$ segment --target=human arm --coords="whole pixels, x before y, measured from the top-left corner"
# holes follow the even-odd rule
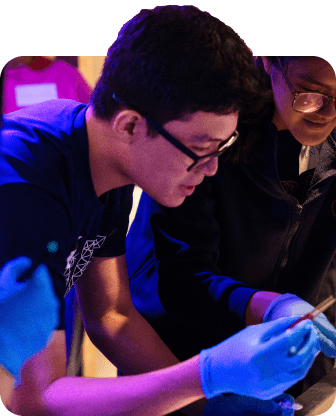
[[[76,416],[109,415],[129,414],[134,415],[162,415],[175,410],[204,396],[200,383],[198,373],[197,358],[178,366],[157,372],[138,376],[98,379],[94,378],[66,377],[65,370],[65,340],[63,331],[56,331],[52,341],[45,350],[24,365],[22,373],[22,384],[12,392],[10,403],[6,404],[11,412],[25,416],[38,416],[42,415],[59,416],[72,415]]]
[[[12,412],[26,416],[52,415],[63,416],[71,414],[75,416],[131,414],[136,415],[164,415],[207,395],[213,397],[221,392],[236,391],[262,398],[276,397],[284,389],[304,377],[318,351],[315,334],[310,323],[304,322],[290,331],[284,331],[295,318],[284,319],[245,329],[228,340],[183,363],[147,374],[106,379],[88,379],[76,377],[65,377],[65,340],[63,331],[56,331],[52,340],[45,350],[26,363],[22,371],[22,384],[13,391],[9,407]],[[235,352],[243,348],[247,350],[243,357]],[[297,354],[292,356],[287,353],[296,346]],[[268,365],[264,366],[266,357]]]
[[[241,269],[242,276],[247,276],[245,268],[249,269],[250,258],[241,253],[236,241],[231,239],[230,235],[235,235],[234,230],[228,230],[224,222],[235,224],[234,220],[226,219],[224,209],[217,200],[220,190],[211,188],[215,178],[206,178],[202,184],[197,187],[193,195],[187,198],[179,208],[167,208],[158,204],[145,194],[142,195],[137,213],[127,238],[127,258],[131,282],[132,295],[140,312],[148,319],[155,319],[161,312],[160,308],[155,308],[157,295],[166,312],[177,315],[179,321],[183,321],[207,333],[212,332],[223,339],[241,329],[245,326],[246,307],[254,294],[258,293],[257,280],[250,287],[237,279],[237,270]],[[262,323],[262,317],[256,321],[261,306],[254,302],[252,319],[257,314],[253,323]],[[220,264],[219,259],[225,257]],[[257,295],[254,299],[259,300]],[[267,305],[262,306],[266,309]]]
[[[248,206],[245,210],[237,201],[230,202],[229,183],[233,177],[226,180],[226,175],[234,175],[229,168],[225,174],[218,173],[218,177],[207,178],[181,206],[173,209],[161,206],[144,194],[141,199],[138,211],[128,237],[127,257],[130,271],[132,294],[141,313],[154,324],[157,316],[165,311],[172,316],[176,315],[179,321],[185,321],[199,330],[210,331],[225,337],[248,325],[261,323],[266,310],[271,302],[282,294],[274,291],[256,289],[261,288],[274,287],[275,277],[271,274],[276,272],[278,257],[282,244],[281,236],[278,243],[274,238],[274,230],[268,236],[267,221],[277,221],[272,217],[265,220],[248,216]],[[156,295],[164,307],[153,309],[157,301]],[[239,276],[244,280],[245,284],[239,281]],[[236,177],[242,174],[237,170]]]
[[[88,335],[97,348],[126,375],[137,374],[179,363],[177,359],[164,344],[146,321],[134,308],[129,292],[126,263],[124,255],[113,258],[95,257],[89,265],[83,275],[76,284],[76,293],[83,319],[85,329]]]
[[[104,355],[126,375],[138,374],[155,370],[173,365],[179,362],[158,336],[147,322],[135,309],[130,296],[125,255],[114,258],[94,257],[83,275],[76,284],[76,292],[82,314],[85,329],[91,340]],[[185,414],[195,415],[202,414],[205,401],[190,405],[190,409],[184,409]]]
[[[24,415],[57,414],[89,415],[96,413],[102,414],[108,408],[108,414],[117,414],[121,412],[125,414],[143,414],[143,397],[150,396],[144,410],[145,414],[164,414],[163,409],[167,408],[173,411],[198,399],[204,397],[200,385],[196,360],[191,363],[178,367],[171,373],[167,371],[144,378],[142,376],[137,379],[124,377],[111,380],[93,380],[66,377],[65,364],[65,344],[63,331],[56,331],[50,344],[39,354],[27,362],[22,369],[22,384],[13,390],[9,406],[11,411]],[[146,367],[139,354],[141,347],[135,343],[149,342],[146,338],[146,330],[136,321],[140,328],[130,326],[132,330],[136,332],[134,343],[125,351],[120,350],[116,347],[116,354],[112,356],[114,363],[123,362],[131,366],[139,363],[138,372],[144,372]],[[114,299],[120,308],[113,317],[108,317],[108,325],[112,325],[112,333],[108,335],[113,339],[109,349],[113,351],[115,338],[125,347],[124,337],[118,338],[118,332],[125,324],[127,317],[121,305],[120,295],[123,300],[123,285],[119,284],[117,291],[112,289]],[[116,258],[111,267],[110,259],[105,259],[109,265],[108,272],[119,273],[124,263],[120,258]],[[146,351],[146,360],[150,366],[159,368],[159,364],[152,360],[155,350]],[[176,359],[167,348],[170,359],[161,363],[161,367],[178,363]],[[169,385],[177,383],[183,381],[183,387],[173,392],[169,392]],[[154,333],[157,348],[167,349]],[[99,263],[105,263],[103,259],[94,259]],[[127,363],[127,357],[133,357],[131,363]],[[139,319],[145,323],[146,327],[150,328],[146,321],[141,318]],[[91,284],[88,290],[94,290]],[[203,414],[200,410],[195,414]],[[100,272],[92,265],[95,271]],[[159,349],[158,353],[164,355]],[[129,367],[124,367],[125,372]],[[126,357],[124,362],[122,355]],[[120,400],[121,395],[124,399]]]
[[[246,309],[245,318],[246,326],[259,324],[263,322],[265,312],[269,306],[277,297],[281,296],[281,294],[274,292],[263,291],[259,291],[254,293],[250,299],[247,305]]]
[[[288,316],[299,315],[303,315],[313,310],[315,307],[293,294],[286,294],[282,295],[274,292],[258,291],[251,298],[247,306],[245,318],[246,320],[246,325],[254,325],[262,322],[266,322]],[[323,313],[320,313],[313,321],[314,328],[319,338],[322,352],[329,357],[336,357],[336,330]]]

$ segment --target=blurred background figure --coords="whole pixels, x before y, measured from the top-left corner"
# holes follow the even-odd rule
[[[61,57],[53,60],[49,57],[35,56],[22,56],[13,59],[4,67],[3,104],[3,112],[4,114],[18,110],[32,104],[35,104],[52,99],[63,98],[72,99],[85,104],[89,102],[91,91],[90,87],[80,72],[75,66],[77,61],[76,57]],[[65,59],[72,63],[65,62]]]

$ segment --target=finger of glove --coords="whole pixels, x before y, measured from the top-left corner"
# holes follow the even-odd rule
[[[35,311],[41,315],[45,309],[47,316],[54,315],[48,311],[59,311],[59,302],[55,294],[50,274],[46,266],[42,264],[36,268],[31,277],[24,282],[17,283],[20,287],[19,291],[15,291],[16,297],[8,300],[8,304],[9,308],[18,310],[18,312],[23,309]],[[30,267],[31,263],[30,259],[22,257],[13,262],[8,270],[13,276],[17,278],[26,270],[27,266]],[[55,319],[49,323],[52,325],[56,322]],[[24,303],[22,303],[22,297],[24,297]]]
[[[287,393],[283,393],[273,399],[274,402],[279,403],[287,402],[293,404],[294,404],[295,400],[294,401],[294,397]]]
[[[278,320],[267,323],[262,325],[266,325],[278,323],[278,325],[273,327],[274,331],[265,333],[263,339],[265,346],[269,352],[275,351],[280,349],[287,352],[294,346],[298,351],[303,341],[313,329],[313,324],[309,321],[305,321],[301,322],[297,325],[289,330],[288,329],[291,323],[296,321],[297,317],[291,317],[289,318],[282,318]]]
[[[13,347],[12,343],[8,348],[8,343],[6,339],[5,340],[2,335],[2,340],[0,344],[0,362],[1,366],[8,370],[10,373],[16,377],[18,377],[20,369],[24,362],[20,356],[16,354],[16,351],[13,352]]]
[[[310,321],[303,321],[290,330],[287,330],[282,334],[276,337],[271,338],[268,343],[267,353],[270,358],[272,358],[277,365],[279,367],[287,372],[292,372],[301,369],[305,369],[312,362],[319,350],[318,338]]]
[[[336,346],[334,338],[335,337],[329,338],[329,336],[324,334],[318,327],[314,325],[314,329],[319,339],[321,350],[326,356],[331,357],[336,357]]]
[[[325,315],[326,314],[320,313],[313,321],[314,327],[319,329],[322,333],[330,339],[332,339],[336,344],[336,330],[334,326],[333,326]]]
[[[302,330],[305,328],[303,327],[310,328],[310,332],[306,333],[306,334],[302,331],[302,340],[298,339],[299,343],[294,343],[290,350],[291,355],[290,360],[292,372],[298,372],[305,376],[313,363],[315,358],[321,350],[320,346],[320,342],[315,330],[310,326],[310,322],[302,322]]]
[[[284,393],[274,398],[273,401],[279,405],[279,407],[277,411],[279,415],[288,416],[294,415],[294,410],[290,408],[286,408],[286,406],[289,407],[295,402],[294,398],[290,395],[286,393]]]
[[[53,286],[51,281],[51,277],[48,269],[44,264],[40,264],[35,270],[32,275],[32,279],[28,279],[29,287],[32,287],[35,291],[38,290],[50,290]]]
[[[58,325],[59,319],[59,313],[60,305],[59,301],[56,296],[52,282],[52,280],[47,267],[45,265],[41,264],[35,271],[32,276],[32,279],[28,279],[27,291],[27,295],[31,294],[32,297],[34,297],[38,294],[43,300],[43,306],[46,310],[46,313],[50,314],[49,326],[54,328]],[[39,306],[42,308],[42,305]]]
[[[304,301],[295,295],[291,294],[285,294],[280,296],[273,300],[266,310],[263,319],[264,322],[272,321],[283,317],[295,315],[302,315],[314,309],[310,304]]]
[[[44,347],[48,340],[52,331],[58,326],[60,304],[55,294],[49,273],[44,265],[40,265],[36,270],[31,277],[26,283],[23,290],[15,296],[0,302],[0,316],[4,317],[0,322],[0,331],[3,335],[3,339],[7,339],[9,348],[14,346],[23,351],[28,356]]]
[[[316,327],[322,332],[326,335],[332,337],[336,339],[336,331],[335,327],[331,324],[325,314],[321,313],[313,320],[314,327],[315,326]]]
[[[32,264],[32,260],[26,257],[20,257],[7,262],[0,272],[0,301],[7,299],[21,291],[25,288],[27,282],[17,282],[18,277],[24,273]]]
[[[234,394],[228,395],[220,395],[208,400],[203,412],[203,416],[218,415],[230,415],[228,416],[248,415],[252,416],[261,414],[280,415],[282,414],[279,405],[272,400],[263,400],[251,397]]]
[[[296,321],[299,317],[300,316],[291,316],[287,317],[282,317],[272,321],[264,323],[253,327],[255,328],[259,326],[260,330],[264,331],[261,337],[261,341],[265,342],[272,338],[283,335],[290,325]]]
[[[277,412],[280,408],[280,406],[272,400],[264,400],[247,396],[243,396],[237,395],[236,398],[236,407],[241,409],[244,413],[249,414],[277,414]]]

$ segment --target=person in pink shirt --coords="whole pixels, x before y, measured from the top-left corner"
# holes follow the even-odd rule
[[[90,87],[77,68],[61,60],[53,60],[40,56],[35,57],[19,57],[14,59],[7,64],[4,71],[3,100],[3,114],[12,112],[28,106],[52,99],[63,98],[72,99],[87,104],[91,93]]]

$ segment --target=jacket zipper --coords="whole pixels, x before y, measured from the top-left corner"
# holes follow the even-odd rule
[[[277,134],[275,135],[271,124],[269,130],[273,138],[274,144],[274,165],[276,168],[276,175],[278,183],[281,187],[288,200],[292,201],[295,200],[294,208],[294,212],[292,214],[292,219],[289,234],[286,239],[284,247],[282,251],[280,260],[279,271],[280,272],[285,268],[288,262],[291,244],[299,229],[302,220],[303,206],[299,204],[297,199],[295,197],[291,197],[287,194],[282,185],[279,176],[277,165]],[[290,202],[290,207],[294,206]]]
[[[298,204],[297,203],[294,207],[294,215],[293,213],[294,218],[293,223],[294,221],[294,226],[290,227],[291,229],[289,234],[286,240],[286,243],[284,248],[280,266],[280,270],[283,270],[286,266],[288,262],[289,254],[290,250],[289,249],[291,244],[299,229],[300,225],[302,221],[303,206]]]

